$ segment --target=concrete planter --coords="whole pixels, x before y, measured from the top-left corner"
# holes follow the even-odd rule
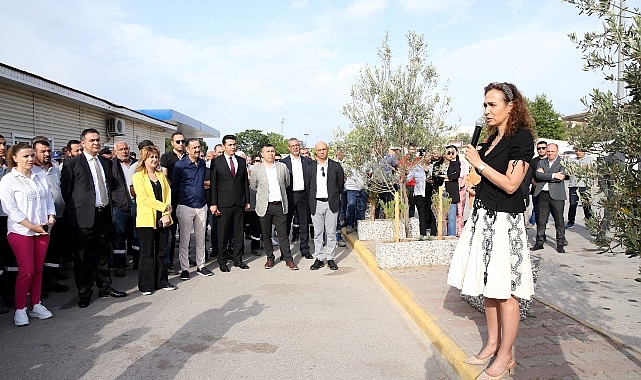
[[[394,220],[390,219],[377,219],[375,220],[358,220],[358,232],[359,240],[394,240]],[[416,218],[410,218],[410,237],[419,237],[419,220]],[[400,237],[401,239],[405,238],[405,225],[403,219],[400,222]]]
[[[458,239],[454,237],[444,237],[443,240],[421,240],[402,242],[387,242],[377,241],[376,250],[376,260],[380,268],[396,268],[426,265],[449,265],[453,253],[457,243]]]
[[[474,296],[470,296],[461,294],[461,296],[466,302],[479,311],[485,315],[484,295]],[[534,288],[536,291],[538,274],[540,268],[540,264],[541,258],[536,256],[530,255],[533,275]],[[520,318],[521,320],[525,320],[531,305],[531,300],[528,300],[517,298],[519,304]]]

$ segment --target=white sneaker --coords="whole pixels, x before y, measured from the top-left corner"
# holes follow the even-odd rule
[[[40,303],[34,305],[32,309],[27,312],[28,316],[34,318],[43,319],[47,319],[53,317],[53,314],[44,306]]]
[[[15,326],[24,326],[29,324],[29,319],[27,315],[27,309],[26,307],[22,309],[16,309],[14,316],[14,320]]]

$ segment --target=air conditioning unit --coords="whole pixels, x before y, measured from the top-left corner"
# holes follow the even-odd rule
[[[125,120],[120,118],[113,118],[108,121],[108,124],[107,131],[110,136],[115,136],[124,135],[125,133]]]

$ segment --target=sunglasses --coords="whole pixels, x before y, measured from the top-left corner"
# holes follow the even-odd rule
[[[254,160],[254,163],[260,163],[263,161],[259,160]]]
[[[174,142],[177,144],[184,144],[186,140],[175,140]]]
[[[324,167],[321,167],[321,173],[324,178],[326,175]]]
[[[453,155],[456,153],[452,151],[448,151],[447,150],[446,155]]]
[[[547,147],[537,147],[537,150],[543,150],[547,149]]]

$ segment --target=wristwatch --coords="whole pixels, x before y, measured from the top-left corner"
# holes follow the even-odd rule
[[[478,172],[480,173],[484,172],[482,171],[485,170],[486,166],[484,163],[480,165],[479,165],[477,169]]]

